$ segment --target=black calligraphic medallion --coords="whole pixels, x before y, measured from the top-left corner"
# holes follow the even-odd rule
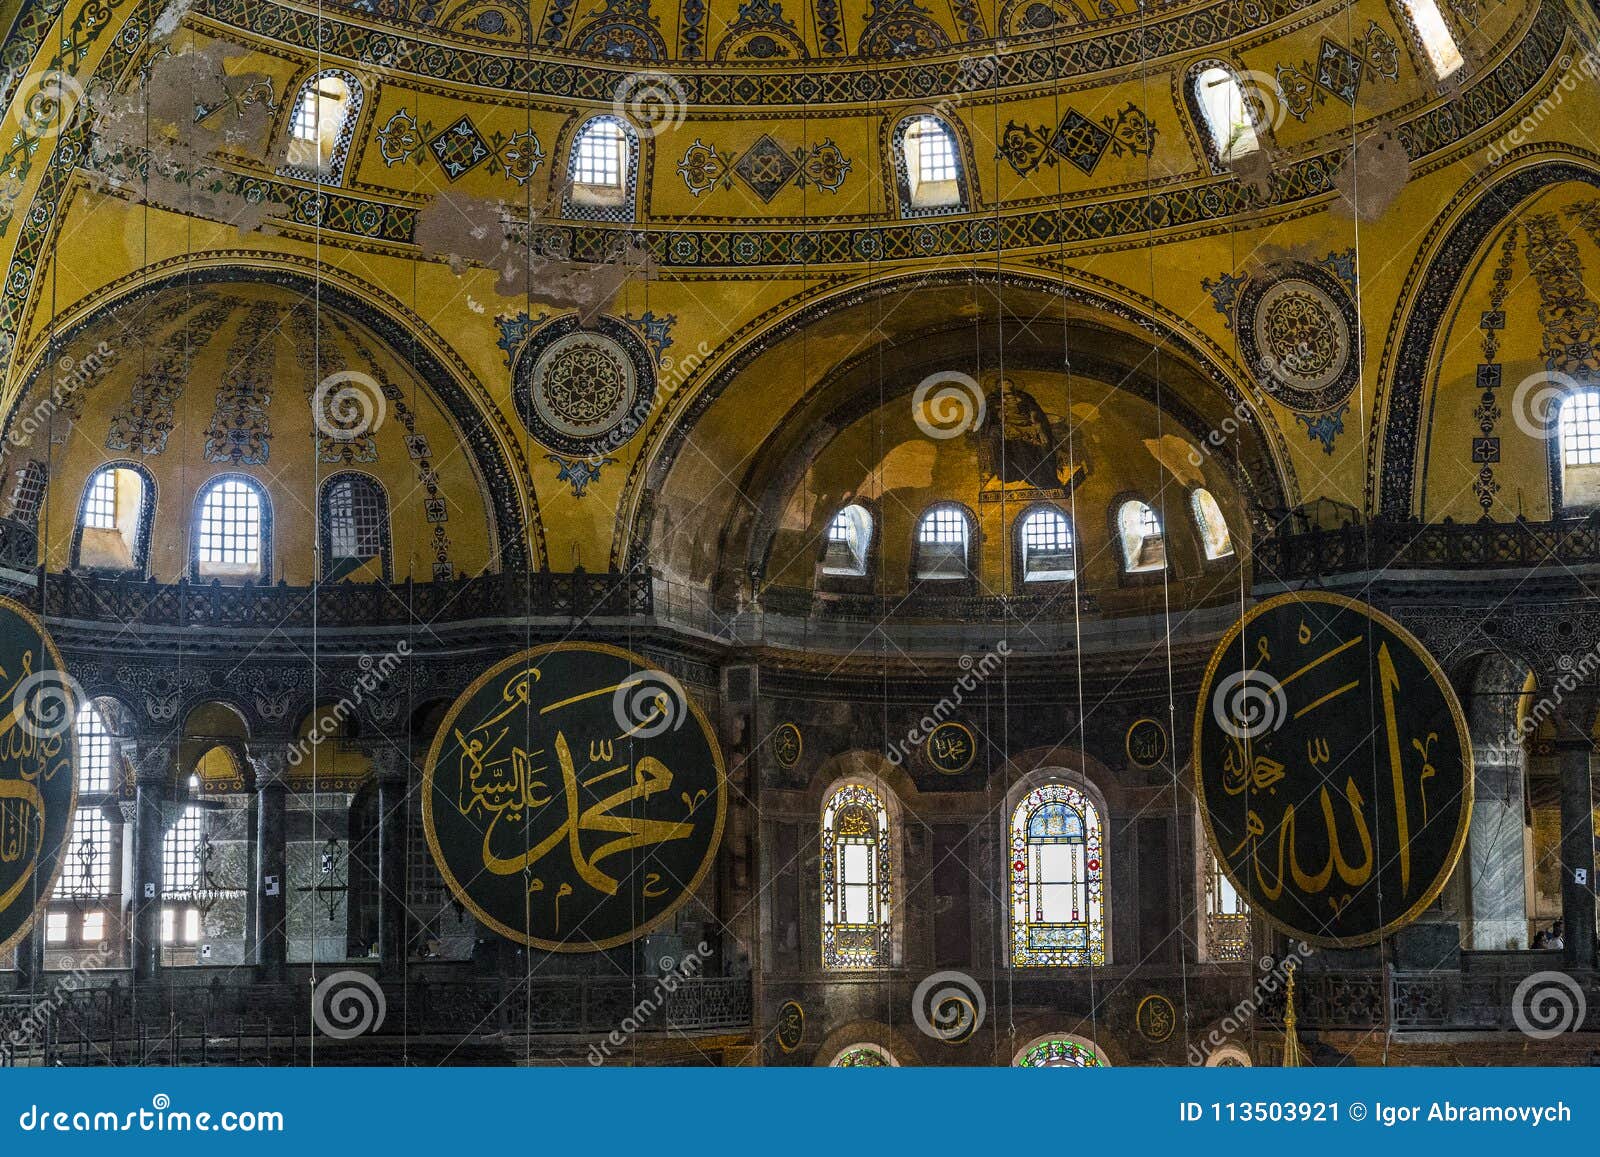
[[[771,741],[771,748],[774,758],[780,767],[786,770],[791,769],[799,763],[803,750],[803,737],[798,727],[793,722],[785,722],[774,731]]]
[[[65,672],[59,653],[41,623],[18,603],[0,596],[0,956],[8,952],[30,929],[53,891],[63,865],[76,806],[74,722],[80,697],[76,682]]]
[[[1274,925],[1297,938],[1327,947],[1373,943],[1414,920],[1444,889],[1465,845],[1474,797],[1471,749],[1459,703],[1447,680],[1425,648],[1395,621],[1360,601],[1321,592],[1299,592],[1274,597],[1253,608],[1226,634],[1209,662],[1196,709],[1194,755],[1197,792],[1210,846],[1233,885]]]
[[[1166,757],[1169,745],[1166,731],[1159,721],[1151,718],[1142,718],[1131,724],[1125,736],[1125,750],[1131,762],[1142,770],[1157,767]]]
[[[563,643],[534,648],[500,662],[477,679],[452,705],[428,754],[423,780],[423,820],[430,851],[454,895],[480,920],[511,940],[552,951],[593,951],[632,940],[664,922],[697,889],[716,855],[727,806],[723,760],[710,723],[675,678],[631,652],[601,644]]]
[[[1144,1038],[1152,1043],[1162,1043],[1172,1036],[1177,1022],[1176,1010],[1168,998],[1159,994],[1151,994],[1144,997],[1137,1007],[1135,1017],[1137,1029]]]
[[[963,772],[973,763],[976,752],[976,741],[971,729],[959,722],[946,721],[935,727],[929,734],[925,744],[925,754],[930,765],[936,770],[944,774],[953,775]]]
[[[805,1017],[803,1007],[796,1001],[791,1000],[786,1002],[780,1007],[774,1034],[777,1043],[784,1053],[793,1052],[803,1041]]]

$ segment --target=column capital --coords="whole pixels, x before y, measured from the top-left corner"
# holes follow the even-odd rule
[[[178,751],[178,744],[174,741],[153,741],[134,739],[122,739],[120,743],[121,755],[133,768],[135,783],[141,787],[169,786],[174,782]]]
[[[409,751],[405,747],[381,738],[372,742],[362,744],[362,750],[372,763],[376,780],[381,784],[404,784],[410,781],[413,764]]]
[[[288,771],[288,743],[280,742],[250,742],[246,744],[245,755],[254,775],[255,787],[258,791],[270,787],[283,787],[287,785]]]

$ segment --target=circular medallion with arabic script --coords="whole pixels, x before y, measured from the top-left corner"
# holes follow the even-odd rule
[[[709,721],[677,680],[634,653],[597,643],[559,643],[526,650],[491,667],[458,697],[443,721],[427,758],[422,787],[424,829],[432,855],[453,895],[481,921],[512,941],[552,951],[577,952],[607,948],[641,936],[669,918],[697,889],[715,857],[727,808],[723,759]]]
[[[532,435],[548,448],[575,457],[614,451],[641,429],[654,401],[656,387],[653,361],[643,341],[631,327],[616,319],[602,316],[584,328],[575,314],[541,325],[517,357],[513,374],[513,396],[517,412]]]
[[[82,696],[77,684],[65,671],[59,654],[43,625],[20,604],[0,596],[0,956],[4,956],[26,934],[47,903],[62,871],[76,804],[74,720]]]
[[[1291,592],[1255,605],[1219,642],[1202,681],[1195,715],[1194,758],[1197,797],[1210,846],[1226,876],[1250,905],[1286,933],[1315,945],[1347,947],[1373,943],[1415,920],[1442,892],[1464,849],[1473,805],[1473,763],[1465,721],[1452,687],[1424,646],[1394,620],[1358,600],[1323,592]]]

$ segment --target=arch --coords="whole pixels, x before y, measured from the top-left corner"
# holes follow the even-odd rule
[[[879,531],[873,511],[862,501],[851,501],[834,513],[824,534],[824,548],[819,566],[822,576],[865,577],[871,573]]]
[[[1158,512],[1150,503],[1139,497],[1122,497],[1115,502],[1112,530],[1113,540],[1119,544],[1122,560],[1122,570],[1125,575],[1153,574],[1165,571],[1169,564],[1168,537]]]
[[[641,145],[639,132],[624,118],[612,113],[600,113],[575,123],[567,153],[566,175],[569,183],[563,197],[565,216],[588,220],[633,223],[636,219]]]
[[[1212,493],[1204,487],[1197,487],[1191,494],[1191,508],[1198,532],[1204,557],[1208,561],[1216,561],[1233,556],[1235,551],[1230,529],[1224,513]]]
[[[1010,1062],[1013,1067],[1111,1067],[1103,1050],[1088,1038],[1066,1032],[1054,1032],[1033,1038],[1016,1051]]]
[[[861,1042],[848,1045],[838,1051],[828,1063],[828,1067],[899,1067],[899,1062],[892,1053],[882,1046],[871,1042]]]
[[[286,164],[279,170],[282,175],[319,183],[342,185],[350,146],[365,98],[364,88],[357,75],[345,69],[329,68],[312,73],[297,88],[294,100],[288,103],[284,152]]]
[[[1266,146],[1265,129],[1260,120],[1254,97],[1241,80],[1238,71],[1226,61],[1214,58],[1196,62],[1184,73],[1183,96],[1213,172],[1226,171],[1249,157],[1264,151]]]
[[[932,504],[919,515],[914,525],[910,580],[914,588],[918,583],[931,582],[940,587],[970,585],[978,578],[978,522],[972,511],[961,502],[941,501]]]
[[[386,491],[378,479],[361,471],[348,470],[329,475],[318,489],[318,540],[321,563],[319,570],[323,580],[343,578],[374,560],[379,564],[379,577],[386,583],[393,582],[390,507]]]
[[[190,577],[197,581],[220,579],[248,582],[270,582],[272,576],[273,510],[269,491],[256,477],[238,472],[223,472],[211,477],[197,490],[190,527]]]
[[[1383,420],[1373,425],[1369,457],[1368,506],[1378,517],[1392,521],[1409,521],[1425,496],[1419,480],[1426,463],[1426,449],[1422,443],[1423,400],[1433,380],[1433,352],[1450,311],[1444,306],[1456,298],[1484,243],[1527,202],[1553,185],[1574,181],[1600,188],[1600,171],[1592,158],[1569,155],[1550,157],[1518,149],[1499,167],[1469,181],[1444,209],[1420,248],[1403,287],[1381,364],[1389,367],[1374,408]]]
[[[891,1059],[895,1066],[915,1066],[923,1063],[916,1041],[886,1023],[869,1020],[854,1020],[836,1027],[826,1035],[813,1055],[812,1064],[816,1067],[832,1067],[837,1059],[851,1050],[864,1047],[875,1049]]]
[[[1043,769],[1019,783],[1007,797],[1007,839],[1004,851],[1008,884],[1009,960],[1013,967],[1070,967],[1104,965],[1109,958],[1109,914],[1107,910],[1108,848],[1105,805],[1084,779],[1074,784],[1065,776]]]
[[[890,810],[890,793],[884,785],[861,778],[848,778],[835,782],[824,801],[821,813],[820,897],[821,911],[822,964],[825,969],[883,968],[892,964],[895,953],[895,897],[898,875],[895,851],[900,828]]]
[[[56,320],[56,337],[35,350],[23,380],[27,383],[4,420],[7,435],[18,418],[20,405],[52,361],[87,329],[170,287],[197,288],[262,280],[318,303],[363,325],[426,384],[448,416],[472,466],[490,513],[488,536],[489,556],[501,571],[541,569],[546,565],[545,539],[536,496],[521,441],[472,369],[420,316],[377,285],[311,260],[290,255],[256,256],[247,264],[228,257],[185,256],[162,261],[109,285]]]
[[[1013,528],[1013,572],[1018,586],[1030,583],[1070,582],[1076,579],[1076,539],[1070,516],[1053,502],[1040,502],[1027,507],[1015,521]]]
[[[1108,374],[1138,397],[1161,402],[1245,498],[1253,525],[1262,530],[1300,502],[1289,450],[1275,419],[1260,406],[1259,393],[1215,342],[1158,303],[1107,282],[1075,275],[1048,279],[1022,269],[972,269],[889,274],[778,306],[734,334],[679,387],[658,420],[648,428],[624,489],[631,499],[619,510],[611,555],[612,569],[653,568],[671,573],[666,551],[686,551],[695,539],[661,520],[694,430],[748,382],[764,381],[761,366],[817,323],[846,324],[858,313],[866,325],[915,316],[911,310],[884,310],[885,297],[906,300],[955,288],[977,293],[986,339],[999,351],[999,330],[1006,328],[1006,359],[1059,371],[1061,346],[1067,336],[1083,336],[1073,367]],[[940,360],[884,379],[877,347],[841,362],[807,386],[758,435],[764,443],[739,454],[743,472],[730,479],[734,489],[763,503],[773,500],[764,476],[797,469],[789,460],[820,436],[820,422],[835,428],[852,416],[849,407],[880,403],[911,392],[931,367],[948,369],[951,356],[974,356],[972,324],[892,335],[895,351]],[[761,573],[777,514],[763,504],[758,515],[743,507],[720,521],[718,551],[739,544],[741,572]],[[1144,366],[1152,340],[1166,347],[1162,389]],[[1006,325],[1012,317],[1029,319],[1028,329]],[[698,506],[705,507],[703,488],[696,488]],[[1207,441],[1221,431],[1227,442]]]
[[[919,217],[964,212],[969,208],[969,173],[963,139],[948,117],[931,110],[916,110],[895,122],[890,138],[893,171],[896,177],[899,209],[901,217]]]
[[[1241,1044],[1234,1042],[1228,1042],[1210,1051],[1205,1058],[1204,1067],[1253,1067],[1254,1063],[1249,1051]]]
[[[143,464],[120,458],[100,466],[86,482],[80,501],[71,547],[71,566],[141,577],[147,576],[156,502],[156,484]]]

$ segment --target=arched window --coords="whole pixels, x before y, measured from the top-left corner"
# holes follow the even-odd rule
[[[824,968],[849,968],[885,966],[891,963],[891,841],[889,813],[878,792],[864,784],[851,782],[835,788],[823,807],[821,840],[822,944]]]
[[[1075,577],[1074,543],[1070,524],[1065,514],[1054,508],[1040,507],[1026,513],[1019,523],[1017,532],[1023,582],[1070,581]]]
[[[270,522],[265,494],[254,480],[242,475],[225,475],[208,482],[200,492],[194,533],[193,568],[197,578],[256,578],[265,575]]]
[[[78,786],[80,793],[98,793],[110,791],[112,787],[113,739],[99,711],[93,703],[85,701],[77,712],[75,723],[79,759]]]
[[[961,155],[954,132],[945,121],[931,114],[919,114],[907,118],[898,125],[894,136],[895,162],[901,190],[902,211],[911,214],[959,211],[964,205]]]
[[[1399,0],[1417,38],[1429,59],[1437,78],[1443,79],[1453,74],[1463,66],[1464,61],[1457,44],[1435,0]]]
[[[1194,515],[1205,553],[1205,557],[1209,560],[1224,558],[1234,553],[1231,535],[1221,508],[1211,493],[1202,487],[1194,491],[1192,498]]]
[[[830,1063],[830,1067],[898,1067],[898,1061],[886,1049],[874,1044],[865,1043],[848,1046],[839,1052]]]
[[[199,807],[189,804],[165,835],[163,842],[163,905],[161,917],[161,940],[164,945],[194,945],[200,940],[200,913],[193,900],[200,881],[203,813]]]
[[[600,115],[587,120],[578,130],[572,142],[568,173],[571,184],[566,200],[569,215],[604,220],[632,221],[639,145],[634,132],[621,118],[611,115]]]
[[[377,481],[368,475],[356,471],[336,474],[324,482],[322,490],[321,531],[322,575],[325,580],[337,580],[365,568],[369,577],[381,577],[385,582],[391,579],[389,516],[386,496]]]
[[[1030,1044],[1014,1061],[1015,1067],[1103,1067],[1104,1063],[1096,1051],[1090,1046],[1065,1037],[1053,1037]]]
[[[363,98],[360,81],[348,71],[331,69],[314,74],[301,85],[290,113],[285,174],[335,184],[342,183],[348,151]]]
[[[1159,517],[1150,505],[1140,500],[1128,500],[1118,509],[1117,528],[1122,550],[1125,570],[1129,573],[1160,571],[1166,566],[1166,553],[1163,533]]]
[[[821,572],[828,575],[861,576],[867,574],[867,563],[873,529],[871,513],[859,504],[850,504],[838,511],[829,524]]]
[[[1567,510],[1582,510],[1600,505],[1600,390],[1584,390],[1569,394],[1560,402],[1557,423],[1558,431],[1561,492],[1560,505]]]
[[[1204,855],[1207,875],[1204,882],[1206,953],[1208,959],[1215,961],[1242,961],[1249,957],[1249,906],[1222,870],[1220,862],[1208,851]]]
[[[74,566],[118,572],[143,572],[146,561],[149,519],[153,506],[153,494],[141,469],[130,465],[113,464],[102,467],[91,476],[82,498],[74,554]]]
[[[1074,966],[1105,963],[1105,926],[1103,896],[1104,862],[1102,823],[1099,812],[1085,793],[1065,783],[1050,783],[1028,792],[1018,804],[1011,817],[1010,861],[1012,924],[1012,963],[1018,966]]]
[[[943,504],[931,508],[922,517],[918,525],[914,546],[915,576],[918,580],[941,581],[969,578],[969,551],[970,527],[964,510],[952,504]]]
[[[1229,164],[1258,151],[1260,144],[1249,98],[1237,77],[1232,71],[1219,65],[1212,65],[1201,70],[1192,82],[1194,101],[1204,122],[1201,127],[1208,135],[1211,153],[1219,163]]]

